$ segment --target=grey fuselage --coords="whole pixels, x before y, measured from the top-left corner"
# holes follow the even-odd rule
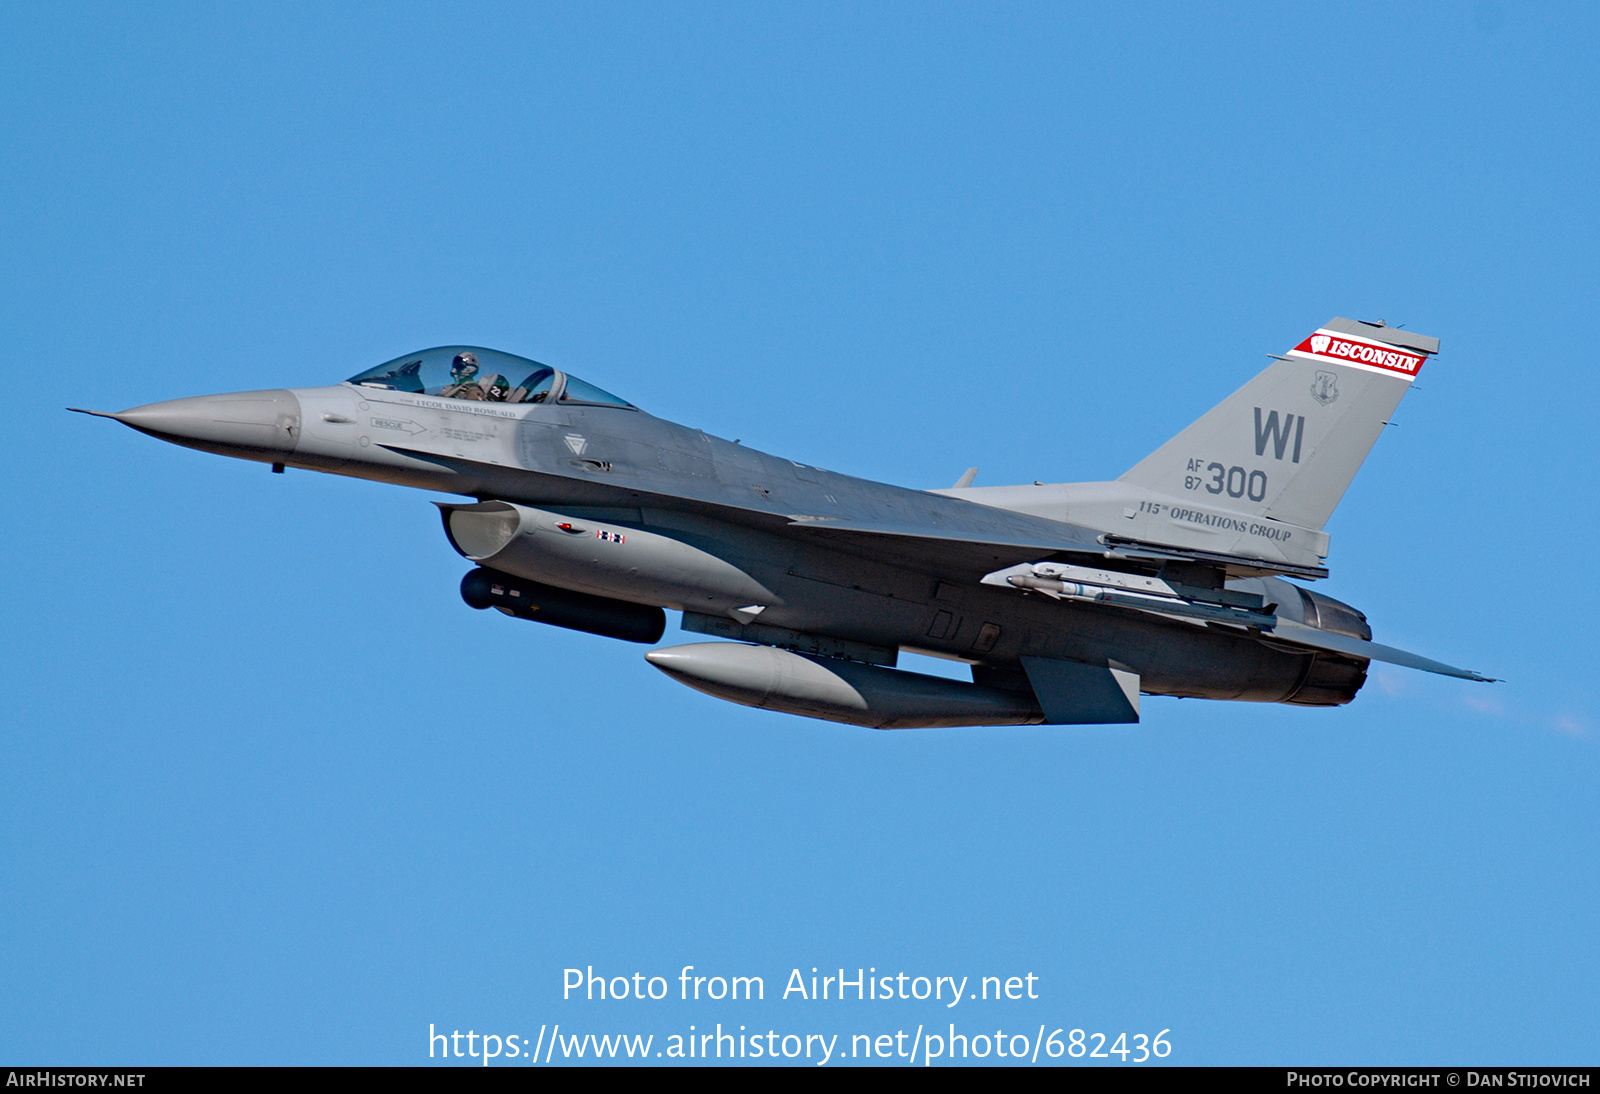
[[[1051,557],[1037,543],[1078,543],[1092,553],[1096,541],[1080,527],[949,496],[872,482],[780,458],[624,406],[470,401],[348,384],[179,400],[129,410],[113,417],[162,439],[219,454],[522,505],[672,539],[729,564],[763,591],[762,603],[738,604],[740,593],[641,593],[633,582],[586,581],[584,591],[684,611],[684,629],[888,665],[902,649],[968,662],[978,683],[1020,688],[1022,658],[1040,656],[1136,672],[1139,690],[1148,694],[1325,705],[1349,701],[1365,677],[1365,661],[1271,644],[1245,631],[1055,599],[979,580],[1007,566]],[[1267,576],[1247,581],[1284,615],[1316,625],[1314,599],[1289,583]],[[932,529],[940,538],[921,540],[873,533],[877,529]]]

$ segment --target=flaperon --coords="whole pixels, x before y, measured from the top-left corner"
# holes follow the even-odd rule
[[[1328,518],[1437,340],[1378,324],[1335,318],[1114,482],[975,487],[971,470],[950,490],[918,491],[871,482],[773,456],[657,418],[567,372],[494,350],[451,345],[406,355],[333,386],[185,398],[106,415],[160,439],[222,455],[454,493],[475,501],[439,504],[451,546],[476,565],[461,584],[468,605],[646,644],[660,640],[668,608],[682,613],[682,629],[722,640],[651,650],[646,659],[673,678],[719,699],[874,728],[1137,722],[1140,694],[1330,706],[1351,701],[1374,659],[1478,681],[1488,678],[1376,643],[1361,612],[1284,579],[1325,577]],[[969,663],[972,683],[895,669],[902,649]]]

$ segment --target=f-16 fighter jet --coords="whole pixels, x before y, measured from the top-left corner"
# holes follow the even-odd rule
[[[162,440],[235,458],[388,482],[476,499],[438,504],[450,545],[473,564],[460,589],[471,607],[643,644],[661,640],[667,608],[682,613],[682,630],[717,639],[650,650],[645,659],[675,680],[734,703],[875,728],[1137,722],[1141,694],[1333,707],[1353,700],[1375,660],[1472,680],[1489,678],[1377,643],[1361,611],[1289,581],[1325,578],[1329,538],[1322,528],[1438,340],[1382,324],[1335,318],[1114,482],[975,487],[971,470],[948,490],[921,491],[880,484],[763,453],[659,418],[566,371],[483,347],[447,346],[408,354],[332,386],[183,398],[105,415]],[[968,663],[971,683],[895,669],[901,650]]]

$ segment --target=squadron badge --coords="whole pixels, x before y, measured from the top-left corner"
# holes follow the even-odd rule
[[[1315,400],[1325,407],[1338,400],[1339,394],[1336,384],[1336,375],[1328,371],[1318,370],[1309,391]]]

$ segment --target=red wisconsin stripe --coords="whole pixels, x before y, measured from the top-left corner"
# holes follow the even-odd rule
[[[1294,351],[1339,360],[1345,360],[1383,369],[1407,376],[1414,376],[1420,369],[1424,356],[1402,352],[1391,347],[1336,335],[1313,334],[1296,347]]]

